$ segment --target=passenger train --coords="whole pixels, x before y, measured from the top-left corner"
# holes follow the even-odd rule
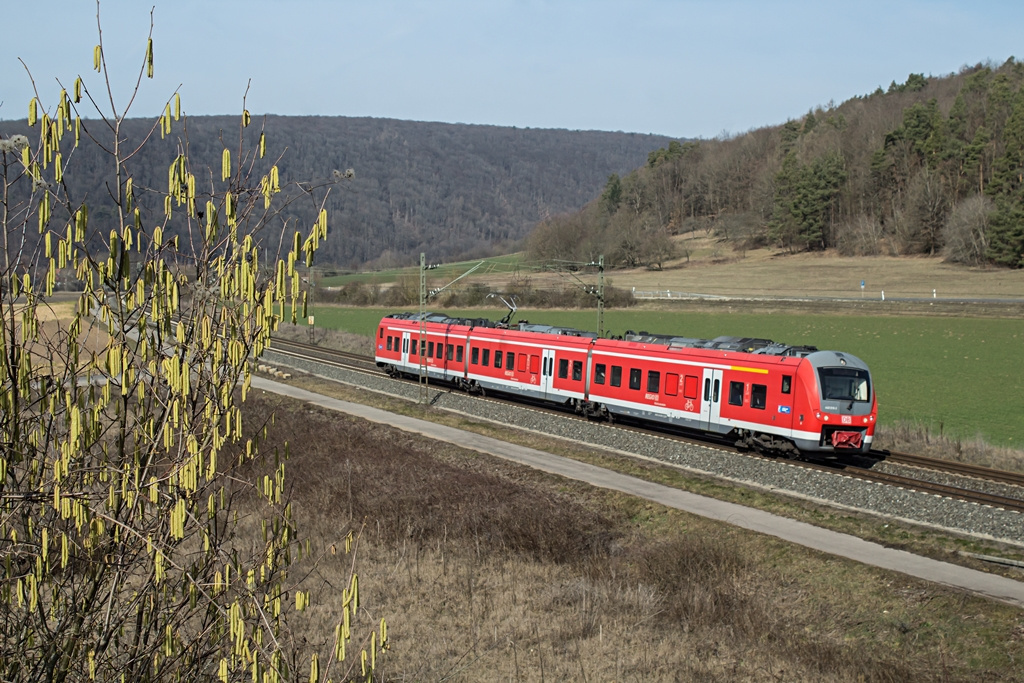
[[[622,417],[727,436],[739,446],[777,455],[867,452],[871,448],[877,416],[877,402],[867,364],[850,354],[804,346],[789,346],[764,339],[721,337],[711,340],[631,332],[615,338],[600,338],[596,334],[565,327],[450,317],[426,313],[423,335],[419,313],[397,313],[382,318],[375,339],[375,363],[390,375],[418,376],[423,366],[431,382],[444,382],[475,393],[495,392],[572,406],[578,414],[611,420]]]

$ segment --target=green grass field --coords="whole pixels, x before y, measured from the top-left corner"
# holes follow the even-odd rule
[[[1024,443],[1024,381],[1019,354],[1024,344],[1024,320],[909,317],[878,317],[778,314],[767,315],[616,310],[605,313],[605,330],[618,334],[630,329],[703,338],[728,335],[768,338],[790,344],[805,344],[852,353],[869,363],[879,397],[880,422],[887,425],[905,419],[926,424],[934,431],[969,439],[981,434],[992,444],[1021,448]],[[371,336],[382,315],[392,311],[376,308],[362,309],[318,306],[315,312],[317,326]],[[596,311],[537,310],[520,312],[518,319],[528,318],[531,322],[566,325],[594,331],[597,321]],[[471,311],[444,310],[445,314],[500,318],[505,311],[495,308]]]

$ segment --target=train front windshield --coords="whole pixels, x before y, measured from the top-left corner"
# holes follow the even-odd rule
[[[848,368],[819,368],[818,370],[823,400],[857,401],[866,402],[870,400],[870,378],[867,370]]]

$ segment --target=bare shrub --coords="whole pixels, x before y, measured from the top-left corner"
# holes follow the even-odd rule
[[[994,211],[994,202],[986,196],[980,194],[969,197],[954,208],[942,229],[944,245],[942,253],[946,261],[971,265],[978,265],[984,262],[986,251],[988,247],[987,234],[990,214]]]
[[[657,586],[663,594],[664,606],[662,618],[687,630],[702,627],[720,627],[725,625],[749,637],[770,619],[766,606],[756,595],[749,594],[742,588],[753,583],[752,568],[742,554],[722,540],[702,535],[688,534],[673,537],[640,549],[637,572],[639,581]]]
[[[879,221],[875,217],[864,214],[859,214],[853,219],[838,226],[836,230],[836,245],[839,253],[845,256],[869,256],[881,253],[884,231]]]

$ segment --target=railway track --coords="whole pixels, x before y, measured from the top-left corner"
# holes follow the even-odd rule
[[[849,459],[818,459],[811,461],[787,461],[794,465],[915,491],[1024,513],[1024,475],[973,465],[909,454],[884,451],[873,451],[867,455]],[[373,357],[329,349],[305,343],[274,338],[270,349],[282,355],[318,362],[380,376]],[[963,482],[957,485],[935,482],[922,478],[872,470],[873,466],[883,461],[951,476]],[[721,439],[666,429],[657,429],[657,435],[674,440],[741,453],[738,449]],[[571,411],[538,402],[528,402],[535,409],[559,415],[567,419],[587,421]],[[1011,496],[992,493],[982,490],[989,481],[1020,489]],[[650,434],[653,430],[624,422],[616,422],[615,428]],[[481,399],[521,406],[525,402],[490,395]]]
[[[1024,473],[1002,471],[982,466],[959,462],[903,453],[884,451],[872,451],[870,455],[884,461],[969,477],[1024,487]]]

